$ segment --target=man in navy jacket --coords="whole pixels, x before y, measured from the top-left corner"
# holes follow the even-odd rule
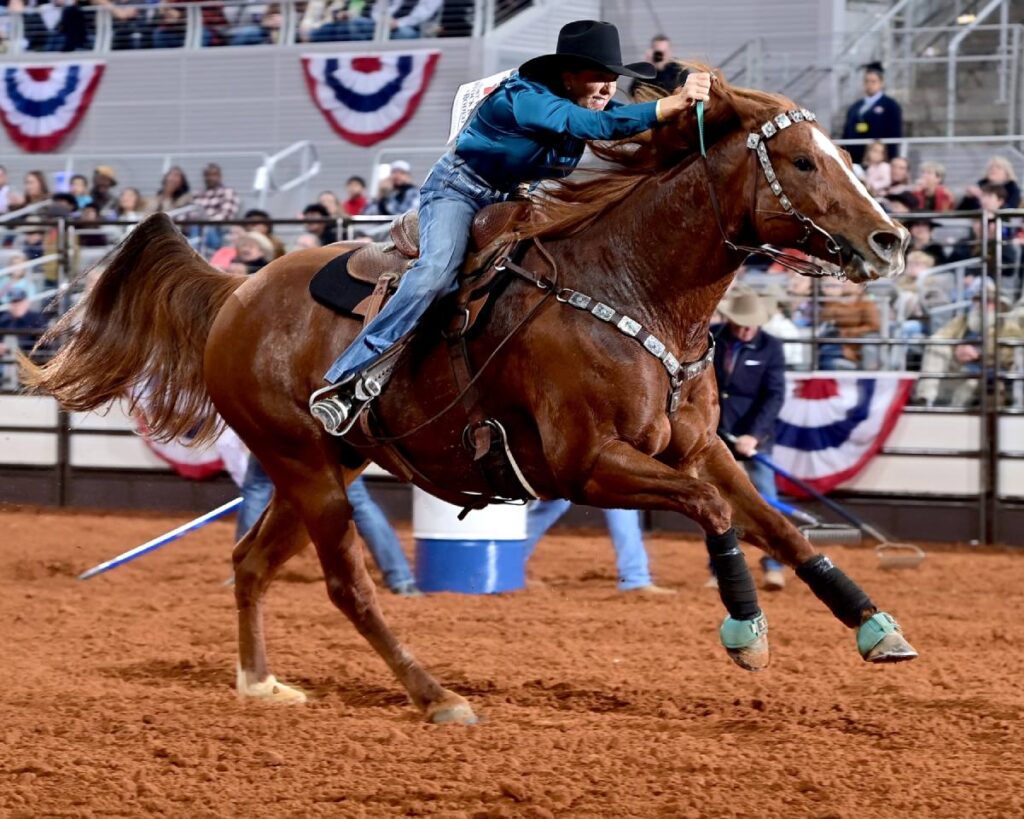
[[[848,110],[842,135],[842,139],[866,139],[879,140],[892,138],[897,139],[903,137],[902,118],[902,109],[898,102],[884,93],[884,72],[881,63],[874,62],[865,66],[864,83],[864,97],[851,105]],[[860,144],[847,146],[853,162],[859,164],[862,160],[866,145]],[[888,143],[886,147],[889,160],[898,155],[898,145]]]
[[[759,295],[745,285],[735,285],[717,309],[726,319],[725,323],[711,326],[715,341],[714,367],[719,391],[720,414],[719,433],[735,437],[734,450],[739,458],[748,458],[756,452],[770,453],[776,421],[785,397],[785,363],[782,341],[759,329],[769,320],[769,313]],[[766,498],[776,498],[774,472],[756,460],[742,460],[747,472],[758,491]],[[776,590],[784,587],[783,565],[767,556],[762,558],[765,589]]]

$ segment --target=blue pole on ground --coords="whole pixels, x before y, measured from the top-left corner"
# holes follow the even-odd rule
[[[78,579],[85,580],[118,567],[204,526],[208,523],[232,511],[242,503],[242,498],[238,497],[197,518],[182,525],[158,537],[119,555],[86,571],[79,575]]]

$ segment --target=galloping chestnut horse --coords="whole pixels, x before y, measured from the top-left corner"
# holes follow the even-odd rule
[[[541,498],[563,497],[587,505],[676,511],[697,521],[712,542],[735,541],[734,524],[743,528],[744,539],[794,568],[848,628],[861,628],[884,614],[777,512],[764,503],[717,434],[718,404],[713,371],[705,366],[712,313],[751,246],[801,247],[833,273],[859,282],[901,273],[908,234],[878,207],[852,173],[848,156],[837,149],[809,113],[783,97],[732,87],[718,78],[708,105],[706,161],[700,157],[692,111],[619,153],[619,166],[549,194],[540,221],[520,233],[536,241],[517,259],[520,269],[558,283],[555,290],[513,277],[468,343],[482,409],[503,427],[523,484]],[[288,254],[250,278],[217,272],[193,252],[167,216],[153,215],[132,231],[76,314],[66,316],[50,334],[66,341],[54,359],[25,373],[32,386],[55,396],[68,410],[85,411],[146,390],[149,428],[165,440],[196,431],[207,437],[216,430],[216,412],[241,436],[273,480],[275,491],[267,511],[233,551],[239,634],[238,690],[241,695],[300,702],[306,695],[269,674],[262,622],[262,599],[277,570],[312,539],[322,565],[329,596],[384,659],[430,722],[473,722],[470,704],[444,687],[400,644],[383,617],[354,535],[346,487],[371,459],[394,472],[412,464],[419,484],[448,493],[492,494],[462,444],[467,416],[458,405],[440,311],[436,310],[372,409],[380,429],[395,437],[426,424],[400,441],[405,463],[357,429],[344,439],[329,437],[308,413],[307,400],[335,356],[359,330],[358,324],[313,302],[308,289],[312,275],[351,246],[343,244]],[[890,618],[890,626],[860,650],[873,663],[916,657]],[[765,633],[730,655],[745,668],[763,668],[769,659]]]

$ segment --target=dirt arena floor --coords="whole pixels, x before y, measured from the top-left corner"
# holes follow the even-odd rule
[[[721,606],[704,582],[701,544],[660,536],[649,544],[657,579],[679,590],[677,597],[653,599],[616,593],[609,543],[598,534],[549,537],[541,546],[531,571],[546,587],[499,597],[383,598],[386,614],[413,651],[450,686],[470,698],[482,720],[474,728],[424,725],[378,658],[328,602],[312,554],[297,557],[272,589],[267,627],[274,671],[312,694],[307,706],[277,707],[239,701],[234,694],[235,618],[227,578],[232,524],[218,523],[112,574],[80,583],[77,572],[178,525],[180,518],[0,512],[0,643],[5,677],[0,702],[0,816],[350,817],[407,815],[461,817],[644,816],[685,817],[1014,817],[1024,815],[1024,554],[934,553],[917,572],[882,573],[869,551],[832,548],[829,553],[901,620],[922,659],[904,666],[869,667],[858,658],[852,637],[798,584],[762,600],[772,627],[773,666],[758,676],[734,667],[717,643]]]

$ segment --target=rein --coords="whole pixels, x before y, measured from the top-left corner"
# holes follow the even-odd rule
[[[803,225],[804,234],[797,244],[805,247],[815,231],[826,238],[828,252],[838,258],[841,266],[840,247],[833,237],[810,218],[795,208],[790,199],[783,191],[768,154],[766,140],[779,131],[801,122],[815,122],[816,116],[805,108],[778,115],[761,126],[760,132],[751,132],[746,140],[747,147],[754,152],[764,175],[785,213],[795,218]],[[753,246],[734,243],[726,233],[704,140],[704,101],[697,101],[696,108],[700,153],[708,185],[709,198],[719,231],[726,247],[735,252],[767,256],[788,270],[807,276],[816,278],[836,274],[811,261],[784,252],[769,245]],[[758,177],[755,170],[751,211],[752,216],[756,211]]]

